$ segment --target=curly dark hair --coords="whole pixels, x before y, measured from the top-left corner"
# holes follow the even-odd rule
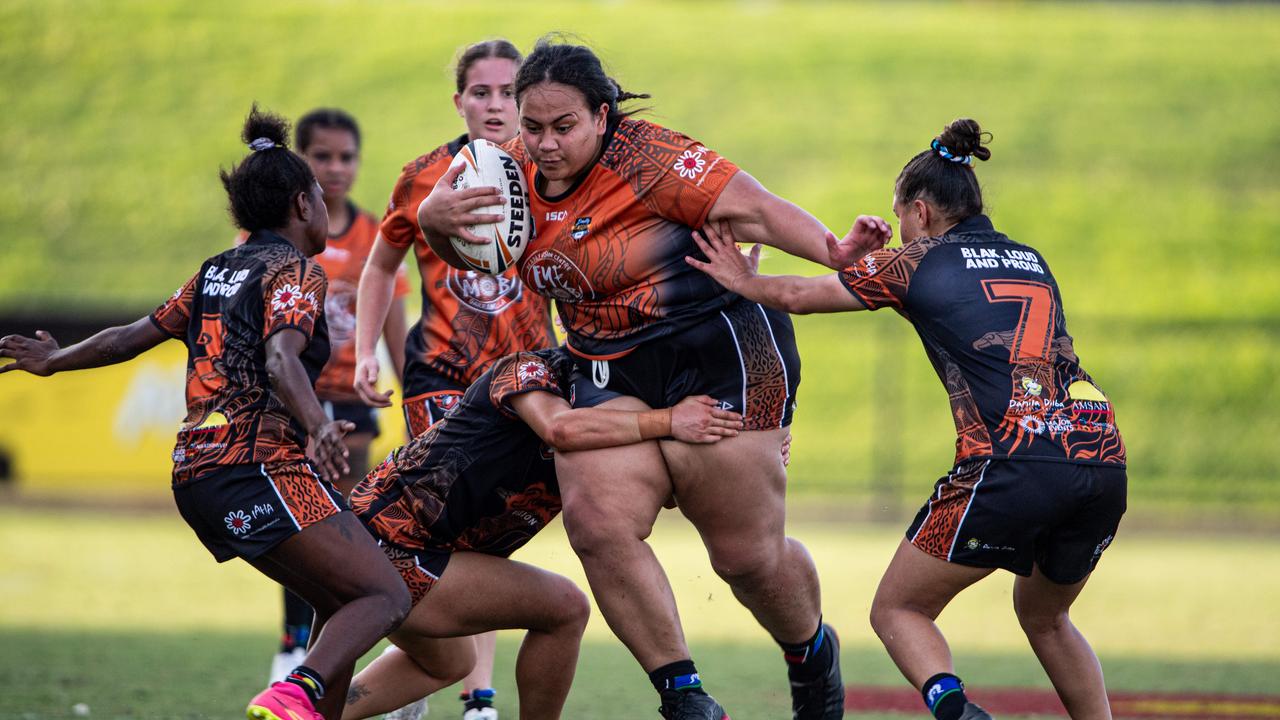
[[[240,139],[253,149],[237,166],[219,171],[220,178],[229,198],[229,211],[237,227],[250,232],[284,227],[288,222],[291,203],[299,193],[309,193],[316,181],[309,164],[288,148],[289,123],[281,116],[259,109],[255,102],[243,126]]]

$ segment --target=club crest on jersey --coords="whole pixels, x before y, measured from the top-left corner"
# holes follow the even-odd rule
[[[584,273],[568,258],[562,254],[553,250],[543,250],[526,257],[525,273],[530,280],[534,291],[543,296],[567,302],[579,302],[585,297],[594,296],[594,291]]]
[[[491,315],[501,313],[514,303],[521,299],[523,287],[520,280],[513,275],[490,275],[478,273],[474,271],[463,271],[451,268],[444,283],[450,292],[461,304],[475,311]]]
[[[517,376],[520,381],[525,383],[546,378],[547,374],[546,367],[541,363],[532,360],[519,363],[517,367]]]
[[[324,308],[328,324],[331,343],[335,346],[343,345],[355,337],[355,312],[357,287],[346,281],[331,278],[325,300]]]
[[[576,219],[570,231],[570,236],[576,241],[580,241],[589,233],[592,218],[588,216],[586,217],[580,217]]]
[[[443,394],[436,399],[436,404],[446,413],[450,413],[456,408],[460,401],[460,396],[455,394]]]

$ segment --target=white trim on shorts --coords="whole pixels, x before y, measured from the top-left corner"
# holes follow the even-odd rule
[[[345,509],[340,506],[333,500],[333,496],[325,486],[324,482],[315,472],[309,462],[303,462],[301,463],[316,480],[323,494],[337,512],[341,512]]]
[[[960,531],[975,498],[979,487],[981,483],[985,478],[985,473],[991,462],[990,458],[984,462],[983,467],[971,493],[970,499],[966,504],[965,510],[955,530],[952,543],[948,551],[947,558],[947,562],[951,561],[955,546],[960,536]]]
[[[733,327],[731,321],[722,310],[719,314],[724,318],[732,336],[735,344],[735,349],[739,358],[742,381],[742,398],[741,413],[745,420],[747,414],[747,387],[748,383],[745,368],[745,364],[738,339]]]
[[[279,490],[278,486],[274,480],[267,472],[265,468],[265,464],[260,464],[260,472],[268,481],[280,501],[282,506],[297,530],[301,532],[302,528],[290,509]]]
[[[756,303],[757,308],[760,312],[770,335],[771,341],[780,364],[784,378],[784,387],[786,390],[786,395],[780,413],[778,427],[783,428],[783,420],[786,418],[787,408],[791,401],[791,397],[789,385],[789,380],[786,367],[786,362],[782,355],[778,346],[776,340],[770,321],[762,306],[758,303]]]

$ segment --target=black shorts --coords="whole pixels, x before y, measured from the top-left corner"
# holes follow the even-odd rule
[[[405,399],[402,404],[406,425],[412,437],[419,437],[432,425],[444,418],[457,407],[466,389],[465,386],[430,369],[424,364],[419,362],[412,365],[406,365],[404,384]]]
[[[332,420],[344,420],[352,422],[356,426],[352,433],[367,433],[376,438],[380,433],[377,418],[377,413],[376,409],[358,402],[336,402],[327,400],[321,402],[327,416]]]
[[[1127,476],[1123,467],[1029,460],[976,460],[960,464],[936,483],[934,494],[920,510],[905,535],[919,549],[935,557],[965,566],[1002,568],[1024,576],[1030,575],[1034,564],[1049,581],[1069,585],[1084,579],[1095,567],[1105,549],[1111,544],[1126,508]]]
[[[174,498],[181,515],[218,562],[224,562],[238,556],[250,561],[307,527],[347,509],[347,505],[332,484],[321,479],[305,461],[266,465],[234,465],[206,473],[173,488]]]
[[[622,357],[606,360],[593,360],[573,355],[579,373],[573,380],[570,402],[576,407],[593,407],[620,396],[635,396],[653,408],[671,407],[686,396],[706,394],[720,401],[722,408],[743,414],[747,431],[786,427],[791,424],[800,377],[800,361],[789,315],[743,300],[677,333],[641,345]]]

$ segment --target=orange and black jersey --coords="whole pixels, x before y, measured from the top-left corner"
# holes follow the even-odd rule
[[[514,412],[510,400],[526,392],[548,392],[567,399],[573,362],[559,348],[532,352],[520,352],[501,358],[468,389],[456,410],[395,452],[354,489],[351,499],[352,509],[382,539],[407,550],[469,550],[505,557],[524,544],[560,512],[561,504],[552,451]]]
[[[903,247],[873,252],[838,275],[849,291],[871,310],[890,306],[912,322],[939,377],[947,388],[958,435],[956,463],[983,458],[1020,458],[1123,466],[1127,457],[1110,402],[1081,366],[1067,331],[1059,288],[1041,254],[995,231],[986,215],[968,218],[940,237],[918,240]]]
[[[304,460],[306,430],[294,419],[271,388],[265,361],[265,340],[280,330],[291,328],[303,333],[309,341],[300,358],[313,383],[329,356],[328,330],[323,313],[326,290],[325,272],[282,237],[266,230],[253,233],[244,244],[205,261],[197,274],[151,315],[152,322],[165,333],[184,341],[188,348],[187,415],[179,432],[174,452],[173,484],[179,485],[202,473],[225,466]]]
[[[359,280],[379,229],[377,218],[348,201],[347,206],[350,221],[346,227],[329,235],[324,251],[313,258],[324,270],[328,283],[324,310],[331,347],[330,358],[315,383],[316,396],[321,400],[344,403],[363,403],[353,387],[356,361],[355,344],[356,305]],[[393,292],[396,299],[408,294],[410,288],[402,266],[396,272]],[[243,230],[237,237],[236,244],[243,244],[249,237]]]
[[[463,386],[473,383],[496,359],[519,350],[535,350],[556,346],[546,299],[530,292],[513,269],[496,276],[452,268],[429,249],[417,222],[417,207],[427,197],[467,139],[465,135],[407,164],[396,184],[380,229],[385,241],[398,248],[414,248],[422,280],[422,318],[407,337],[406,350],[410,360],[417,360],[427,368]]]
[[[737,297],[685,262],[685,255],[701,256],[692,239],[692,229],[701,227],[719,195],[738,170],[733,163],[685,135],[642,120],[626,118],[608,128],[599,160],[575,185],[559,197],[548,197],[538,189],[543,183],[519,138],[503,145],[521,164],[533,187],[530,194],[535,234],[519,263],[521,278],[540,294],[556,299],[572,350],[584,356],[602,359],[618,356],[647,341],[673,334],[730,305]]]
[[[328,238],[325,250],[314,258],[324,270],[328,281],[324,311],[331,344],[331,357],[316,382],[316,393],[320,399],[338,402],[357,403],[363,402],[353,388],[356,361],[355,336],[357,292],[359,281],[379,228],[379,222],[375,216],[348,202],[348,209],[351,219],[348,227]],[[402,266],[396,273],[393,293],[395,298],[401,298],[408,294],[410,288]]]

